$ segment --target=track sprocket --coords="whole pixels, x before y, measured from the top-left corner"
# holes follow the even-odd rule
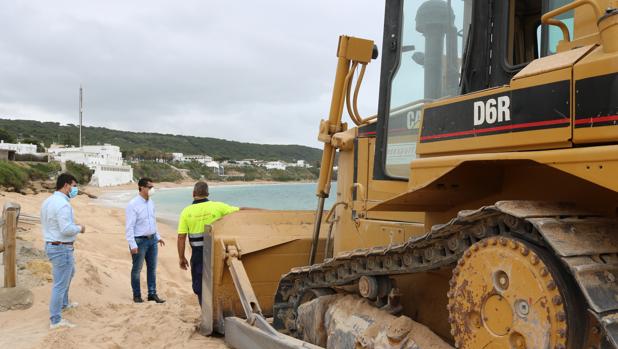
[[[557,267],[551,259],[546,257],[540,249],[529,243],[511,237],[492,237],[480,241],[471,246],[460,259],[453,273],[448,294],[449,323],[457,348],[544,348],[566,349],[568,323],[564,296],[560,289],[563,285]]]

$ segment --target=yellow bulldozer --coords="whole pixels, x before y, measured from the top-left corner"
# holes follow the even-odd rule
[[[320,123],[318,139],[324,143],[315,212],[246,211],[223,218],[205,236],[202,323],[203,334],[224,333],[228,344],[236,348],[524,348],[549,349],[618,348],[618,0],[386,0],[381,54],[380,90],[376,117],[362,117],[356,103],[366,67],[379,53],[372,41],[348,36],[339,37],[336,74],[329,117]],[[338,169],[336,192],[329,193],[334,166]],[[345,110],[355,125],[351,126],[341,120]],[[331,194],[335,198],[333,207],[323,207]]]

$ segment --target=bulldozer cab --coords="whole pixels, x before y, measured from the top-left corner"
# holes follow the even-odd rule
[[[408,179],[410,172],[410,162],[416,158],[423,106],[441,99],[454,97],[506,85],[533,60],[567,50],[567,46],[559,47],[564,38],[560,27],[542,25],[541,16],[566,4],[567,0],[517,0],[495,1],[454,0],[450,1],[432,0],[423,2],[408,0],[397,1],[388,1],[386,5],[382,57],[381,95],[380,95],[376,160],[374,177],[389,179]],[[592,11],[585,8],[565,12],[556,18],[564,24],[577,40],[571,41],[570,46],[584,45],[586,37],[590,35],[592,22],[580,19],[576,25],[575,12]]]

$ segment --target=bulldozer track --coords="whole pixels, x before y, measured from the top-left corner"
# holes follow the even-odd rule
[[[295,268],[281,278],[275,297],[274,312],[274,326],[281,331],[296,335],[295,319],[298,306],[307,300],[307,292],[319,295],[321,290],[352,283],[362,276],[394,275],[423,272],[443,268],[454,268],[466,251],[477,242],[494,236],[499,244],[506,244],[509,237],[519,239],[547,250],[561,262],[563,269],[579,287],[579,292],[585,299],[588,315],[581,314],[582,319],[589,317],[585,338],[586,348],[602,342],[609,347],[618,348],[618,220],[600,217],[590,212],[579,210],[570,205],[562,204],[521,201],[502,201],[493,205],[474,210],[462,211],[448,223],[434,226],[428,234],[394,245],[353,250],[311,266]]]

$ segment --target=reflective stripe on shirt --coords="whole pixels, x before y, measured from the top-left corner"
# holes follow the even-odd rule
[[[188,234],[189,240],[191,246],[203,246],[203,238],[204,234],[202,233],[197,233],[193,234]]]

